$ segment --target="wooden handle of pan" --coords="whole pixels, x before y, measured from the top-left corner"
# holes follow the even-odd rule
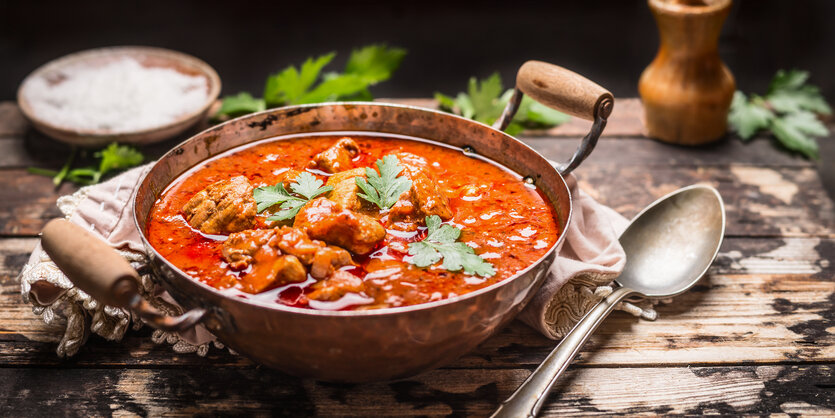
[[[559,66],[539,61],[528,61],[522,65],[518,72],[516,83],[518,89],[538,102],[555,109],[586,120],[594,120],[598,116],[607,119],[612,110],[614,99],[611,93],[597,84],[580,75]]]
[[[139,275],[125,259],[103,241],[81,227],[62,219],[55,219],[46,224],[42,232],[42,246],[52,260],[76,286],[98,301],[107,305],[119,307],[128,307],[138,292]]]

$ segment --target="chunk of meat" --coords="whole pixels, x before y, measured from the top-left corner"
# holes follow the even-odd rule
[[[358,177],[366,178],[365,168],[355,168],[357,169],[348,170],[337,173],[328,178],[326,185],[332,186],[333,190],[328,194],[328,198],[332,200],[344,208],[354,211],[359,211],[363,209],[363,200],[357,195],[360,191],[359,186],[357,186],[355,178]]]
[[[304,230],[311,238],[323,240],[328,243],[340,246],[356,254],[366,254],[373,250],[376,245],[385,238],[386,232],[382,225],[372,217],[346,209],[335,202],[322,197],[311,201],[303,207],[295,217],[294,227]]]
[[[317,279],[323,279],[334,274],[337,268],[352,264],[350,253],[344,249],[334,246],[328,246],[317,251],[310,265],[310,275]]]
[[[230,179],[217,181],[193,196],[182,208],[186,221],[194,228],[206,234],[227,234],[244,230],[250,228],[254,225],[257,206],[252,193],[254,189],[245,176],[238,176]]]
[[[413,201],[417,206],[423,216],[437,215],[444,220],[452,218],[453,214],[447,198],[441,191],[437,183],[428,171],[417,168],[413,166],[406,165],[403,173],[412,180],[411,195]]]
[[[242,270],[247,268],[253,261],[253,257],[256,252],[275,238],[275,229],[261,229],[257,230],[247,230],[230,234],[228,238],[224,241],[222,248],[222,256],[232,269],[237,270]]]
[[[284,252],[296,256],[306,265],[310,265],[318,251],[326,248],[326,244],[318,240],[311,240],[305,232],[299,229],[286,226],[276,229],[278,236],[277,246]]]
[[[348,272],[338,270],[332,275],[326,279],[318,282],[312,285],[313,291],[306,296],[311,299],[325,301],[334,301],[339,299],[348,293],[362,293],[365,289],[364,282],[358,277]]]
[[[251,267],[242,278],[244,290],[253,293],[258,293],[274,285],[301,282],[307,279],[306,266],[310,266],[312,276],[318,279],[323,279],[334,273],[336,268],[353,263],[349,253],[342,248],[326,245],[323,241],[312,240],[302,231],[289,227],[267,229],[248,230],[231,234],[222,246],[222,256],[233,270],[244,270]]]
[[[321,170],[330,173],[335,173],[352,168],[352,160],[359,152],[359,146],[353,139],[346,137],[340,139],[333,145],[324,151],[316,155],[310,165],[317,167]]]
[[[411,165],[403,164],[404,168],[402,175],[412,180],[412,186],[408,191],[404,192],[389,212],[389,219],[394,223],[421,223],[426,216],[436,215],[445,220],[451,219],[453,215],[448,199],[443,193],[437,183],[428,171]]]
[[[279,236],[276,229],[264,229],[260,230],[248,230],[231,234],[223,244],[222,256],[232,269],[239,270],[250,268],[242,277],[241,284],[244,291],[251,293],[258,293],[276,285],[291,283],[303,282],[307,277],[307,272],[302,263],[296,256],[282,253],[278,246]]]

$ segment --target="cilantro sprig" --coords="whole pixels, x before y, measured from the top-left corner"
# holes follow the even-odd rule
[[[376,205],[381,209],[388,209],[396,203],[400,195],[412,187],[412,181],[403,176],[399,176],[404,169],[400,164],[399,159],[393,155],[387,155],[375,162],[380,174],[372,168],[366,167],[365,170],[367,179],[360,177],[355,177],[355,183],[365,193],[358,193],[358,196]]]
[[[831,115],[831,109],[824,99],[817,87],[807,84],[809,72],[795,70],[787,71],[779,70],[772,80],[765,96],[752,95],[749,99],[744,93],[737,91],[734,96],[728,117],[728,121],[732,129],[744,140],[748,140],[761,131],[769,131],[786,148],[814,159],[818,159],[818,145],[815,137],[827,136],[830,132],[814,113]]]
[[[93,156],[100,159],[98,167],[91,166],[76,168],[72,168],[78,151],[74,146],[67,160],[59,171],[31,167],[27,168],[30,173],[52,177],[54,185],[58,186],[65,180],[82,185],[98,184],[107,174],[136,166],[142,163],[144,159],[143,154],[134,147],[112,143],[99,151],[94,153]]]
[[[473,248],[462,242],[456,242],[460,237],[461,229],[441,222],[441,218],[435,214],[425,218],[428,231],[427,237],[422,241],[410,243],[407,251],[411,257],[407,260],[418,267],[425,268],[443,260],[441,267],[449,271],[458,271],[462,269],[467,273],[487,277],[493,276],[495,272],[494,266],[475,254]]]
[[[253,192],[253,196],[256,200],[258,214],[273,206],[279,204],[279,210],[273,215],[267,218],[268,221],[281,221],[294,218],[302,207],[309,201],[322,194],[333,190],[333,186],[323,186],[323,181],[318,179],[308,172],[303,172],[294,179],[294,182],[289,184],[292,193],[287,191],[282,181],[275,185],[256,188]]]
[[[498,119],[512,96],[513,89],[504,90],[501,79],[498,73],[494,73],[489,77],[480,81],[473,77],[469,81],[467,91],[459,93],[455,98],[439,93],[435,93],[435,98],[438,102],[441,110],[457,114],[487,124],[492,124]],[[535,101],[528,96],[524,96],[514,118],[505,130],[509,135],[515,135],[527,128],[535,129],[552,127],[566,122],[571,118],[567,115],[547,107]]]
[[[255,97],[244,91],[237,95],[224,97],[219,111],[214,115],[215,119],[231,118],[279,106],[314,103],[337,100],[373,100],[369,87],[389,79],[406,55],[406,49],[391,47],[382,44],[366,46],[352,51],[343,72],[323,72],[326,66],[332,62],[337,54],[329,53],[315,58],[310,57],[299,67],[289,66],[267,78],[262,97]]]

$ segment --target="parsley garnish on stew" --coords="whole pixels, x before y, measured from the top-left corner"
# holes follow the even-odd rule
[[[412,186],[412,182],[408,178],[398,175],[405,169],[400,165],[398,157],[392,155],[387,155],[376,161],[376,165],[379,170],[379,174],[374,169],[367,167],[365,168],[367,179],[360,177],[355,177],[355,182],[364,193],[357,193],[360,197],[376,205],[381,209],[388,209],[396,203],[400,195]]]
[[[450,225],[441,223],[441,219],[436,214],[425,218],[428,231],[428,236],[422,241],[409,243],[409,262],[419,267],[428,267],[443,259],[442,268],[451,271],[458,271],[462,269],[467,273],[487,277],[493,276],[495,272],[494,266],[475,254],[473,248],[462,242],[456,242],[460,236],[462,230]]]
[[[257,211],[260,213],[276,204],[280,204],[279,211],[275,214],[267,218],[268,221],[281,221],[294,218],[301,208],[310,200],[322,194],[333,190],[332,186],[323,186],[323,181],[318,179],[308,172],[301,172],[289,186],[293,193],[288,192],[284,186],[283,181],[276,185],[261,187],[254,189],[253,194],[257,204]]]

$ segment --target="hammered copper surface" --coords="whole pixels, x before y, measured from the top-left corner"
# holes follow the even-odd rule
[[[570,219],[571,199],[564,180],[552,165],[534,150],[510,136],[477,122],[429,109],[377,103],[334,103],[274,109],[243,117],[209,129],[184,142],[161,158],[142,181],[135,197],[135,219],[155,269],[163,280],[165,286],[185,308],[205,308],[211,312],[204,322],[223,343],[265,365],[298,376],[334,381],[358,382],[406,377],[446,364],[478,345],[517,314],[539,288],[563,241],[562,235],[543,258],[515,276],[491,286],[456,298],[412,306],[364,311],[321,311],[254,302],[233,297],[192,279],[162,258],[144,238],[145,221],[154,202],[167,185],[179,175],[201,161],[243,144],[263,139],[293,134],[344,131],[397,134],[423,138],[459,147],[469,147],[478,154],[496,161],[523,176],[530,177],[555,207],[562,231]]]

